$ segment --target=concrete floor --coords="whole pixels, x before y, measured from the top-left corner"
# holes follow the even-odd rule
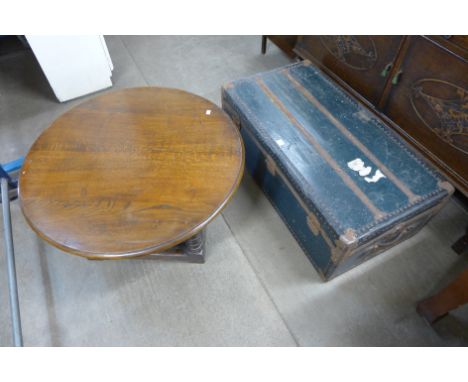
[[[465,211],[453,200],[416,236],[352,271],[328,283],[323,283],[283,223],[248,175],[231,203],[209,227],[207,241],[207,261],[204,265],[145,260],[110,262],[93,262],[65,254],[41,241],[28,227],[16,201],[12,206],[21,309],[25,346],[141,346],[314,346],[318,345],[387,346],[468,345],[468,308],[463,306],[440,321],[432,328],[415,313],[415,303],[436,290],[467,263],[466,258],[458,257],[449,247],[463,233],[468,220]],[[260,55],[260,37],[113,37],[106,39],[115,68],[113,76],[114,88],[151,85],[177,87],[196,93],[220,104],[220,85],[230,80],[287,64],[290,60],[271,45],[266,56]],[[31,52],[25,51],[0,57],[0,163],[25,154],[34,140],[56,117],[83,100],[58,104]],[[0,345],[7,346],[11,344],[5,260],[0,256]]]

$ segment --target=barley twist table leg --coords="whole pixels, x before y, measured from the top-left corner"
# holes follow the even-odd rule
[[[195,263],[205,263],[205,231],[202,231],[185,241],[165,251],[142,256],[140,257],[136,257],[133,259],[157,259],[185,261]],[[88,260],[95,261],[104,259],[98,259],[88,258]]]
[[[206,232],[202,231],[197,234],[191,238],[184,242],[184,252],[187,257],[189,261],[204,263],[205,261],[205,254],[204,256],[205,248],[205,233]]]

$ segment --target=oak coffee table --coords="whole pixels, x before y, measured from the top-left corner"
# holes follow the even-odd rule
[[[71,109],[52,123],[35,142],[26,157],[19,181],[19,197],[22,210],[29,224],[38,235],[54,246],[66,252],[96,260],[132,258],[138,257],[180,259],[196,262],[204,262],[204,228],[228,202],[238,187],[243,173],[244,161],[244,147],[237,128],[228,116],[214,104],[205,99],[181,90],[152,87],[141,87],[110,92],[87,101]]]

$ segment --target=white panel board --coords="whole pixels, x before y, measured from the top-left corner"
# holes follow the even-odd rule
[[[61,102],[75,98],[107,88],[112,86],[111,78],[113,66],[103,37],[98,35],[92,36],[39,36],[27,35],[26,37],[57,98]]]

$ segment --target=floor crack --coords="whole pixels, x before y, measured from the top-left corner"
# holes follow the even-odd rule
[[[143,72],[137,63],[130,50],[125,43],[123,39],[119,36],[119,40],[120,40],[125,49],[128,53],[130,57],[137,69],[147,86],[151,86],[147,80]]]
[[[301,346],[297,338],[294,334],[278,307],[268,289],[257,271],[249,258],[240,242],[237,240],[236,236],[226,218],[222,212],[221,214],[222,217],[233,237],[236,242],[241,250],[248,263],[252,269],[260,284],[271,302],[292,338],[297,346],[299,347]]]

